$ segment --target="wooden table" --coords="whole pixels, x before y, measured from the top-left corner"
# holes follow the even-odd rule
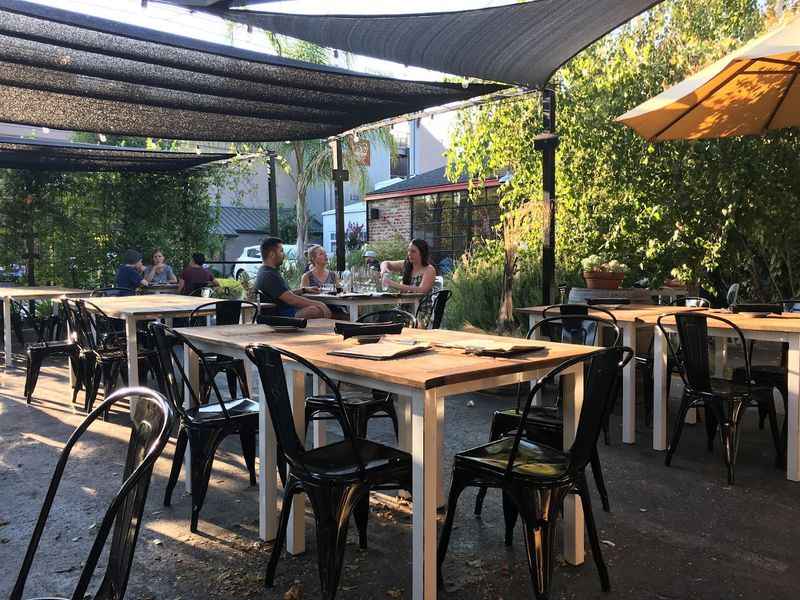
[[[617,320],[619,326],[622,331],[623,343],[637,353],[637,343],[638,331],[642,329],[653,329],[657,315],[700,310],[690,307],[632,304],[611,307],[598,307],[609,310]],[[622,438],[624,443],[634,444],[636,440],[636,364],[632,359],[623,370],[623,419]],[[529,326],[533,327],[542,317],[545,306],[536,306],[517,309],[517,313],[528,315],[529,319]],[[590,306],[589,313],[600,317],[608,316],[601,312],[593,311]],[[663,449],[657,442],[654,431],[654,448]],[[552,316],[558,316],[558,312],[554,312]]]
[[[153,294],[149,295],[141,295],[114,297],[90,298],[90,302],[101,310],[109,317],[124,320],[127,345],[128,369],[129,386],[138,386],[138,342],[136,332],[136,325],[138,321],[164,318],[168,326],[172,326],[172,320],[176,317],[187,317],[198,307],[215,301],[215,299],[171,294]],[[208,316],[213,312],[213,308],[204,314]],[[94,310],[92,306],[87,304],[88,310]]]
[[[333,321],[309,321],[309,329],[293,333],[276,333],[268,326],[252,325],[188,328],[179,330],[203,351],[218,352],[245,359],[244,349],[252,343],[266,343],[297,353],[323,370],[334,379],[398,394],[401,401],[400,423],[410,423],[411,427],[401,427],[400,445],[411,451],[413,466],[412,569],[413,575],[412,596],[415,600],[434,599],[437,593],[436,572],[437,508],[440,504],[441,462],[445,400],[447,396],[532,380],[542,371],[573,357],[589,353],[594,349],[581,346],[544,342],[547,352],[506,359],[473,356],[454,349],[435,348],[428,352],[395,360],[376,361],[327,355],[329,351],[343,347],[342,338],[329,332]],[[261,486],[259,492],[260,536],[266,540],[275,536],[277,512],[275,441],[263,397],[260,402],[259,471]],[[564,504],[564,556],[569,563],[580,564],[584,558],[584,538],[583,515],[579,497],[570,494]],[[583,368],[579,365],[564,373],[564,446],[571,447],[583,400]],[[299,435],[303,439],[304,411],[304,372],[299,365],[286,361],[288,388]],[[295,555],[305,548],[304,502],[300,497],[295,497],[287,540],[287,550]],[[410,330],[399,337],[438,342],[494,337],[443,330]],[[194,379],[198,376],[197,361],[186,348],[185,352],[186,370]],[[258,390],[256,368],[250,364],[251,394]],[[315,430],[315,443],[324,442],[319,430]]]
[[[5,367],[13,367],[13,362],[10,358],[12,354],[11,301],[48,300],[58,299],[62,296],[76,297],[89,295],[91,291],[70,288],[48,287],[29,287],[1,286],[0,291],[0,298],[3,302],[4,332]]]
[[[798,315],[772,315],[768,317],[756,318],[729,313],[725,310],[712,310],[708,313],[721,316],[736,324],[742,331],[747,340],[755,340],[787,343],[789,347],[788,356],[788,410],[786,416],[788,427],[787,479],[800,482],[800,377],[800,319]],[[656,326],[654,345],[654,445],[657,449],[667,449],[667,407],[666,386],[668,349],[667,340],[661,331]],[[731,328],[724,323],[710,319],[708,323],[708,333],[721,341],[731,337]],[[675,319],[665,319],[662,324],[668,333],[676,333]],[[649,315],[642,318],[645,323],[654,325],[657,319],[657,315]]]
[[[357,321],[359,316],[359,307],[364,306],[371,306],[405,304],[411,304],[413,307],[412,314],[416,314],[420,299],[424,297],[424,294],[417,294],[407,293],[397,294],[376,292],[374,293],[360,293],[332,295],[333,294],[303,294],[306,298],[322,302],[328,305],[335,305],[347,307],[351,321]]]

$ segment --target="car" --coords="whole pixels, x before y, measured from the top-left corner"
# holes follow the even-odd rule
[[[233,269],[233,273],[236,279],[241,281],[245,278],[255,280],[258,270],[261,265],[261,254],[259,245],[244,247]],[[283,248],[287,260],[296,260],[297,254],[297,249],[296,245],[284,244]]]

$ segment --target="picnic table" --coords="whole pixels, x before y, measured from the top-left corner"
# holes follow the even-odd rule
[[[138,337],[136,333],[136,325],[138,321],[147,320],[153,320],[163,318],[168,326],[172,326],[174,317],[188,317],[196,308],[217,300],[212,298],[167,294],[143,295],[91,298],[87,310],[95,311],[94,307],[98,308],[109,317],[123,320],[125,324],[127,351],[129,386],[138,386]],[[207,317],[213,313],[213,308],[203,313]],[[261,307],[270,305],[262,302]]]
[[[409,304],[413,306],[412,314],[416,314],[419,302],[425,295],[416,293],[370,292],[347,292],[338,294],[303,294],[306,298],[322,302],[328,305],[346,306],[351,321],[357,321],[359,317],[359,308],[363,306],[377,306],[391,304]]]
[[[315,320],[307,328],[293,332],[278,332],[266,325],[247,325],[187,328],[178,330],[203,352],[217,352],[246,360],[245,349],[250,344],[270,344],[296,353],[320,368],[333,379],[397,394],[400,400],[400,446],[410,451],[413,461],[412,571],[413,575],[412,597],[416,600],[435,598],[437,593],[436,572],[437,508],[444,503],[441,468],[445,400],[448,396],[533,380],[544,370],[551,368],[572,357],[588,354],[593,348],[549,342],[538,342],[546,350],[507,358],[495,358],[465,354],[462,349],[437,347],[437,343],[450,343],[478,338],[506,342],[508,338],[444,330],[407,330],[398,337],[432,343],[434,347],[425,353],[384,361],[329,355],[347,345],[341,337],[332,333],[333,321]],[[259,471],[259,496],[260,536],[264,539],[275,538],[277,522],[276,444],[263,396],[260,400]],[[578,497],[570,494],[564,504],[564,557],[571,564],[581,564],[584,559],[584,532],[582,508]],[[564,445],[569,448],[574,438],[583,399],[583,367],[579,364],[564,374]],[[299,435],[303,439],[305,373],[300,365],[287,360],[285,367],[289,394]],[[287,538],[287,550],[294,555],[305,549],[304,503],[300,497],[295,496]],[[184,348],[185,370],[194,383],[198,383],[198,361],[190,349]],[[248,374],[251,393],[257,397],[259,388],[257,370],[248,360]],[[314,428],[314,444],[324,444],[324,430]],[[315,381],[315,392],[320,391],[320,383]]]
[[[11,301],[48,300],[54,300],[64,296],[73,297],[88,296],[90,291],[81,289],[52,287],[46,286],[34,287],[0,286],[0,298],[3,302],[4,334],[5,366],[10,367],[14,365],[11,359],[12,352]]]
[[[643,329],[652,330],[658,315],[701,310],[695,307],[668,306],[637,304],[598,306],[614,314],[622,333],[622,343],[638,354],[637,345],[638,332]],[[624,367],[622,384],[623,396],[622,410],[623,414],[622,439],[624,443],[634,444],[636,440],[636,363],[632,360]],[[542,314],[546,306],[535,306],[517,309],[518,314],[528,315],[530,328],[543,319]],[[607,316],[601,312],[595,311],[589,306],[589,313],[601,317]],[[654,449],[663,449],[657,442],[654,432]],[[552,316],[558,316],[558,312],[554,312]]]
[[[724,317],[739,327],[747,340],[757,340],[789,344],[788,359],[788,410],[786,416],[788,427],[787,479],[800,482],[800,315],[796,314],[772,315],[757,317],[731,313],[726,310],[706,310],[706,312]],[[665,450],[667,446],[667,405],[666,386],[668,349],[667,340],[661,331],[656,326],[654,344],[654,411],[653,422],[654,449]],[[724,323],[711,319],[708,323],[708,334],[716,338],[723,348],[726,340],[731,337],[731,328]],[[665,319],[662,324],[668,333],[677,333],[675,319]],[[642,315],[642,321],[651,326],[655,325],[658,315]],[[725,352],[717,352],[717,370],[724,366]]]

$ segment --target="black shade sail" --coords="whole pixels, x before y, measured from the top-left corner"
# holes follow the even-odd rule
[[[174,172],[181,171],[216,161],[234,158],[233,154],[201,154],[182,152],[155,151],[146,149],[87,144],[77,144],[48,140],[28,139],[0,136],[0,168],[35,170],[74,171],[90,172],[99,171],[134,172]]]
[[[320,138],[345,132],[355,126],[497,91],[501,86],[488,85],[465,88],[457,84],[414,82],[362,75],[345,70],[300,62],[177,36],[17,0],[0,0],[0,121],[60,129],[189,140],[252,141],[275,141]]]
[[[224,2],[208,3],[209,11],[227,19],[346,51],[448,73],[542,89],[557,69],[587,46],[662,0],[533,0],[526,2],[464,11],[394,15],[301,15],[226,8]],[[240,1],[236,5],[257,4],[256,0]]]

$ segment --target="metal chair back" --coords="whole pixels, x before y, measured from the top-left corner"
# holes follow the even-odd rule
[[[190,314],[190,323],[194,323],[201,313],[209,311],[213,306],[215,314],[216,325],[230,325],[239,324],[242,316],[242,307],[245,305],[252,309],[252,314],[250,318],[250,323],[254,323],[258,314],[259,307],[256,303],[245,300],[221,299],[199,305]]]
[[[416,328],[418,323],[415,316],[408,312],[397,308],[377,311],[363,315],[358,319],[357,323],[400,323],[407,327]]]
[[[122,600],[125,594],[154,464],[168,440],[174,424],[174,414],[168,402],[160,393],[144,388],[125,388],[114,393],[86,417],[83,422],[70,437],[62,451],[20,569],[10,600],[22,600],[24,588],[51,509],[72,450],[93,422],[118,402],[129,400],[131,429],[121,486],[111,502],[99,526],[88,557],[85,561],[77,584],[72,596],[73,600],[83,599],[86,595],[100,557],[107,543],[108,535],[112,535],[106,571],[97,591],[93,597],[98,600]]]

